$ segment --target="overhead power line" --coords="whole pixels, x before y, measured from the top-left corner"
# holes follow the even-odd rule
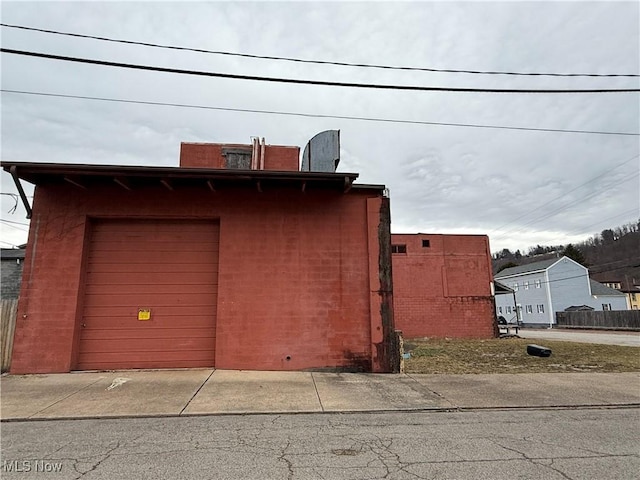
[[[502,93],[535,94],[574,94],[597,93],[621,93],[640,92],[640,88],[601,89],[508,89],[422,86],[337,82],[317,80],[299,79],[232,74],[215,72],[200,71],[115,62],[84,58],[63,56],[29,51],[1,48],[0,52],[9,54],[54,60],[138,70],[206,77],[211,77],[231,79],[305,85],[392,90],[415,91],[454,92],[463,93]]]
[[[500,233],[504,234],[515,233],[522,230],[523,228],[553,217],[558,213],[563,211],[579,203],[583,202],[601,194],[608,189],[616,187],[635,180],[639,177],[639,173],[635,173],[629,177],[619,182],[611,182],[605,186],[604,190],[599,190],[571,202],[553,210],[552,211],[543,213],[543,215],[536,217],[532,220],[518,226],[519,227],[508,229]]]
[[[18,248],[19,248],[18,246],[12,243],[0,240],[0,243],[2,243],[10,246],[17,249]]]
[[[525,217],[531,214],[577,190],[607,175],[610,175],[612,171],[638,158],[640,155],[635,155],[616,165],[612,168],[608,168],[604,170],[596,176],[566,192],[542,204],[520,216],[492,230],[490,233],[502,230],[505,227],[512,224]],[[584,200],[583,197],[577,201]],[[513,230],[508,228],[507,232]],[[568,205],[572,205],[574,202]],[[542,218],[545,218],[544,214]]]
[[[27,226],[27,228],[30,224],[29,223],[10,221],[12,220],[0,219],[1,222],[5,222],[5,223],[18,225]]]
[[[488,75],[533,76],[574,77],[640,77],[640,74],[605,74],[583,73],[548,73],[526,72],[494,71],[447,69],[441,69],[420,67],[398,66],[317,60],[304,59],[291,57],[269,56],[194,48],[128,40],[67,32],[10,24],[0,23],[2,27],[80,38],[157,48],[219,55],[258,59],[314,64],[366,68],[444,73],[460,73],[465,74]]]
[[[456,123],[423,121],[413,120],[391,119],[368,117],[332,115],[297,112],[290,112],[222,107],[190,104],[131,100],[114,98],[73,95],[5,89],[0,89],[0,92],[15,94],[87,100],[120,103],[198,109],[247,113],[252,113],[313,118],[325,118],[388,123],[442,126],[476,128],[547,132],[565,133],[588,134],[634,136],[640,136],[640,133],[561,129],[526,127]]]
[[[4,224],[5,226],[19,230],[25,232],[29,231],[28,230],[19,226],[13,224],[13,222],[10,222],[3,219],[0,219],[0,223]]]

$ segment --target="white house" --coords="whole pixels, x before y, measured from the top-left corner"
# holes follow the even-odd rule
[[[552,326],[555,322],[555,313],[563,311],[571,307],[599,310],[628,310],[625,294],[589,279],[587,268],[567,257],[560,257],[505,269],[494,276],[495,280],[514,290],[514,295],[496,295],[497,316],[502,316],[510,323],[515,323],[519,319],[524,326]]]

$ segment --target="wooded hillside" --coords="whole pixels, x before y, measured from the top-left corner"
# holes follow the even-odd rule
[[[494,275],[508,266],[521,265],[551,258],[565,255],[587,266],[593,279],[602,282],[622,282],[622,289],[630,289],[633,284],[640,285],[640,221],[604,230],[581,243],[551,246],[540,246],[530,247],[526,255],[519,251],[511,252],[508,248],[493,254],[493,267]]]

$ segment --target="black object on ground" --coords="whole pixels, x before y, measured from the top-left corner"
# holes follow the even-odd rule
[[[533,344],[529,344],[528,346],[527,344],[527,352],[529,355],[543,357],[549,357],[552,353],[551,349],[550,349],[546,347]]]

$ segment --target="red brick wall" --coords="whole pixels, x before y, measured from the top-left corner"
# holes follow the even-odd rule
[[[228,369],[296,370],[327,367],[372,366],[379,371],[372,332],[382,330],[379,310],[371,311],[371,296],[380,289],[378,284],[370,284],[368,243],[371,225],[378,225],[380,214],[369,204],[371,214],[367,214],[368,200],[381,201],[375,192],[352,189],[348,194],[335,192],[287,190],[258,192],[254,189],[213,192],[149,187],[127,191],[115,185],[82,190],[70,185],[37,187],[26,258],[11,369],[12,373],[64,372],[74,368],[78,326],[81,322],[83,255],[88,228],[87,216],[99,218],[203,218],[220,219],[219,283],[217,313],[216,367]]]
[[[252,145],[229,144],[183,143],[182,142],[180,156],[180,167],[203,168],[225,168],[225,158],[223,155],[223,149],[228,148],[239,148],[252,150]],[[299,171],[299,147],[291,146],[282,146],[266,145],[264,155],[264,170],[283,171]]]
[[[406,245],[407,253],[392,254],[394,289],[394,307],[396,328],[402,330],[405,338],[426,337],[446,337],[489,338],[493,336],[494,309],[491,293],[491,261],[488,237],[472,235],[446,235],[424,234],[409,235],[393,234],[392,245]],[[426,248],[422,246],[422,240],[428,240],[431,245]]]
[[[299,171],[299,147],[279,146],[267,145],[265,150],[264,170],[287,171]]]

